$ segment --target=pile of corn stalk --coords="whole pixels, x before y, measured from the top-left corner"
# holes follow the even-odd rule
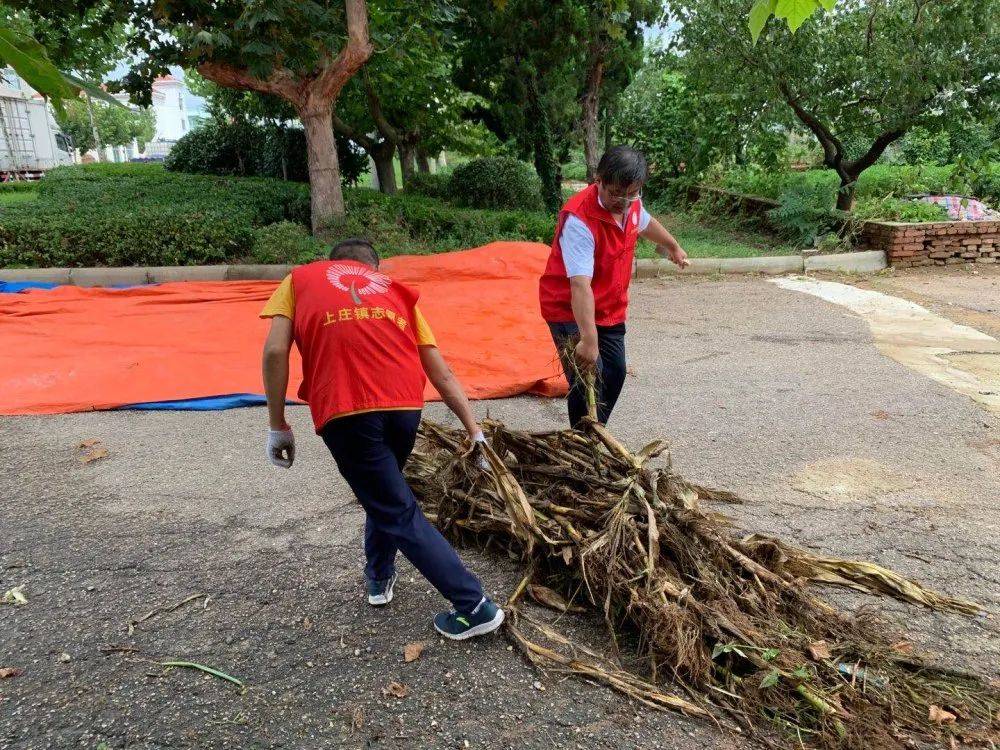
[[[693,485],[671,471],[666,444],[657,440],[634,454],[591,419],[579,430],[532,433],[511,430],[496,422],[485,423],[491,446],[475,448],[489,464],[488,472],[476,466],[463,433],[427,421],[405,473],[426,514],[447,534],[478,546],[501,544],[526,562],[526,575],[508,601],[507,633],[536,667],[572,673],[609,686],[646,704],[706,719],[770,747],[902,748],[926,741],[943,748],[961,742],[988,745],[1000,739],[999,692],[972,676],[924,664],[873,620],[844,613],[810,591],[810,581],[844,586],[932,608],[974,616],[981,612],[976,604],[938,594],[877,565],[814,555],[772,538],[741,534],[727,517],[705,506],[740,500],[731,494]],[[525,596],[561,612],[588,610],[605,621],[612,645],[604,655],[573,642],[522,605]],[[646,464],[660,455],[657,469]]]

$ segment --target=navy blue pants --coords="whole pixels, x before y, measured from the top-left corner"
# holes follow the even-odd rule
[[[600,424],[606,424],[622,390],[626,375],[626,365],[624,339],[626,330],[625,323],[612,326],[597,326],[599,355],[596,365],[597,417]],[[587,414],[586,392],[581,381],[577,382],[572,357],[565,355],[567,344],[579,340],[579,329],[576,323],[549,323],[549,327],[558,351],[570,389],[567,399],[570,424],[574,428]]]
[[[421,414],[418,410],[370,412],[334,419],[323,428],[321,436],[335,459],[338,468],[366,512],[364,548],[367,560],[365,574],[371,580],[384,581],[395,573],[394,562],[398,549],[440,593],[461,613],[470,613],[479,603],[484,595],[480,582],[463,564],[453,548],[424,516],[401,472],[414,446]]]

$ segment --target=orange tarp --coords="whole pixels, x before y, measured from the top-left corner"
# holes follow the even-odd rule
[[[256,317],[278,282],[181,282],[119,290],[67,286],[0,296],[0,414],[47,414],[116,408],[124,405],[241,393],[261,394],[260,350],[270,322]],[[389,275],[420,290],[420,308],[433,329],[442,352],[472,398],[500,398],[525,393],[553,396],[566,393],[551,338],[538,310],[537,283],[549,249],[541,244],[505,242],[457,253],[391,258],[381,266]],[[294,351],[289,395],[294,399],[300,378],[299,356]],[[427,399],[439,398],[428,384]]]

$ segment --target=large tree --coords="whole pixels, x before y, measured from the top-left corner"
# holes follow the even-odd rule
[[[437,0],[415,3],[410,0],[378,0],[371,3],[371,33],[375,51],[362,72],[349,83],[335,110],[334,125],[337,132],[350,138],[368,152],[375,164],[380,190],[391,193],[397,189],[392,158],[398,153],[405,183],[416,168],[419,154],[426,158],[429,149],[448,144],[448,134],[458,125],[464,97],[451,80],[457,41],[448,31],[455,10],[448,0]]]
[[[834,10],[807,19],[794,35],[774,20],[765,24],[760,42],[756,46],[748,33],[733,33],[745,19],[746,5],[743,0],[682,0],[674,7],[681,24],[680,38],[691,87],[756,104],[759,109],[781,105],[784,117],[775,112],[773,128],[784,122],[807,129],[822,147],[824,164],[841,178],[836,207],[848,211],[853,205],[857,177],[878,160],[889,145],[901,138],[912,126],[933,124],[996,100],[1000,66],[1000,0],[881,0],[875,3],[858,0],[840,0]]]
[[[101,1],[97,0],[12,0],[11,4],[58,23],[62,19],[73,22],[98,8],[107,11],[109,27],[119,24],[128,30],[124,52],[133,63],[123,85],[141,104],[149,104],[153,79],[173,65],[196,68],[204,77],[226,87],[272,94],[290,102],[305,129],[308,149],[314,233],[323,234],[328,224],[341,218],[345,212],[332,126],[332,107],[343,88],[369,57],[373,48],[369,40],[367,7],[364,0],[319,3],[311,0],[241,3],[234,2],[208,3],[193,0],[150,3],[146,0]]]
[[[644,46],[643,39],[643,26],[656,22],[663,14],[663,4],[658,0],[584,0],[578,4],[579,26],[575,28],[575,44],[585,50],[585,70],[580,98],[581,106],[580,119],[588,181],[593,180],[601,151],[599,141],[600,129],[599,116],[602,110],[602,98],[614,95],[629,81],[642,62]]]
[[[508,0],[501,4],[490,0],[462,0],[455,28],[463,44],[455,79],[462,88],[481,97],[488,104],[477,111],[477,115],[503,141],[513,142],[522,156],[532,159],[542,184],[543,198],[548,209],[556,212],[561,204],[561,165],[578,130],[581,109],[579,99],[586,68],[586,45],[579,44],[579,35],[589,19],[578,3],[565,0]]]

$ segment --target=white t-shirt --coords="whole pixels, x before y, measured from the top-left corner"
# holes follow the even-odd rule
[[[566,217],[559,238],[560,246],[567,277],[578,276],[584,276],[593,277],[594,268],[595,244],[594,236],[584,221],[571,214]],[[638,226],[639,232],[645,231],[650,222],[651,216],[640,202],[640,210]],[[627,210],[623,217],[629,215]]]

